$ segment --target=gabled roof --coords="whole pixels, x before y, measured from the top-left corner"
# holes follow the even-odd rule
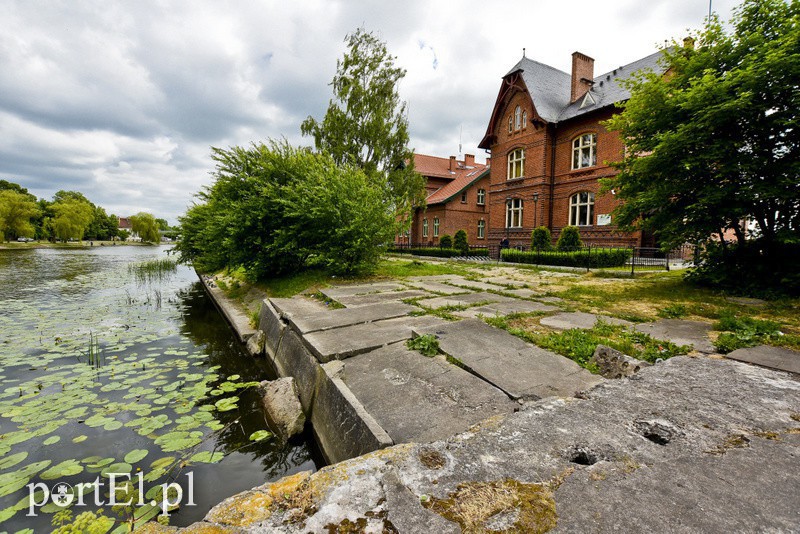
[[[414,165],[415,171],[427,177],[434,177],[451,179],[455,179],[457,175],[457,171],[450,171],[450,162],[449,158],[445,158],[414,153]]]
[[[587,101],[584,106],[584,98],[578,98],[576,102],[570,103],[571,89],[571,75],[555,68],[524,57],[504,76],[504,80],[518,73],[529,94],[537,114],[547,123],[557,123],[610,106],[630,98],[630,92],[620,83],[637,71],[648,70],[658,73],[664,73],[664,67],[658,62],[664,53],[660,51],[596,77],[590,93],[594,103]],[[499,96],[487,131],[479,146],[481,148],[489,148],[495,119],[502,100]],[[501,96],[506,89],[504,85],[500,92]]]
[[[488,175],[490,168],[482,165],[476,165],[476,168],[469,170],[469,172],[462,172],[451,182],[436,191],[427,197],[426,201],[426,205],[443,204],[448,202],[474,183],[484,177]]]

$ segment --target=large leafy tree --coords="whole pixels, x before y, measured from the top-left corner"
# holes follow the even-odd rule
[[[21,192],[12,188],[0,190],[0,240],[5,239],[11,240],[20,237],[32,237],[35,231],[32,221],[39,213],[35,198],[25,192]]]
[[[158,224],[156,219],[152,214],[144,212],[140,212],[130,217],[131,228],[143,241],[158,244],[160,241],[160,234]]]
[[[723,235],[735,234],[737,243],[757,242],[767,256],[800,237],[800,127],[797,116],[800,109],[800,2],[796,0],[746,0],[735,12],[730,33],[714,18],[686,45],[664,49],[665,75],[650,73],[634,78],[630,84],[632,94],[623,111],[608,122],[609,128],[620,133],[626,145],[626,157],[618,166],[621,173],[604,184],[625,202],[617,209],[617,221],[626,227],[652,229],[665,245],[716,240],[726,247]],[[745,220],[753,221],[755,232],[747,237]]]
[[[368,176],[381,175],[386,179],[388,197],[399,214],[407,214],[411,207],[424,202],[424,178],[413,171],[413,154],[408,147],[409,139],[406,105],[399,97],[398,84],[406,74],[405,70],[395,65],[395,59],[388,51],[385,43],[370,32],[360,28],[345,38],[348,49],[343,58],[337,61],[337,71],[331,83],[334,95],[321,122],[310,116],[301,125],[302,134],[313,136],[317,150],[330,154],[337,164],[358,165]]]
[[[57,196],[58,200],[49,206],[54,215],[51,222],[53,234],[58,239],[65,241],[72,239],[81,240],[87,228],[94,219],[94,208],[92,204],[75,196]]]

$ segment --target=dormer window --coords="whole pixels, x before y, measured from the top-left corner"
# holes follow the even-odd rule
[[[592,106],[596,104],[596,102],[594,98],[591,93],[592,92],[587,92],[583,99],[582,104],[581,102],[580,109],[581,109]]]
[[[579,169],[596,165],[596,134],[591,133],[581,135],[573,140],[572,170]]]

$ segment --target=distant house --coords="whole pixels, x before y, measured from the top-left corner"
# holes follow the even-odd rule
[[[128,241],[141,241],[141,239],[136,232],[133,231],[131,223],[129,217],[118,217],[118,229],[127,231],[129,234]]]
[[[617,174],[609,163],[623,159],[624,146],[617,133],[607,131],[601,123],[616,114],[615,104],[628,99],[631,95],[621,82],[640,70],[664,71],[659,62],[661,51],[598,76],[594,76],[594,59],[576,51],[572,56],[571,74],[524,57],[503,77],[487,130],[478,147],[491,151],[492,166],[487,203],[492,206],[488,237],[489,243],[497,243],[508,235],[512,245],[529,244],[533,227],[544,225],[550,229],[555,240],[564,226],[578,226],[584,242],[596,245],[654,245],[652,236],[618,231],[611,212],[619,204],[612,191],[601,195],[599,180]]]
[[[463,161],[458,161],[455,156],[444,158],[426,155],[415,154],[415,170],[426,178],[427,195],[425,208],[417,208],[414,213],[411,229],[407,235],[398,237],[398,243],[409,243],[415,245],[438,245],[440,237],[446,234],[452,236],[459,230],[465,230],[470,245],[485,244],[489,226],[489,208],[488,203],[489,165],[476,163],[473,154],[465,154]]]

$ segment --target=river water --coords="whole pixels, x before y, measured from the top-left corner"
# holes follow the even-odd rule
[[[309,434],[285,443],[275,437],[264,437],[269,426],[260,409],[253,382],[273,377],[266,364],[247,355],[205,293],[192,270],[183,266],[161,280],[137,281],[128,266],[168,256],[165,247],[114,246],[83,249],[44,249],[0,252],[0,531],[48,532],[54,515],[70,499],[73,516],[102,508],[103,514],[117,521],[162,513],[161,484],[179,484],[184,495],[172,491],[169,499],[182,502],[170,513],[170,525],[182,526],[201,519],[214,504],[235,493],[299,471],[316,469],[323,463]],[[112,511],[108,486],[112,473],[117,482],[131,476],[141,493],[118,495],[118,500],[133,496],[133,505]]]

